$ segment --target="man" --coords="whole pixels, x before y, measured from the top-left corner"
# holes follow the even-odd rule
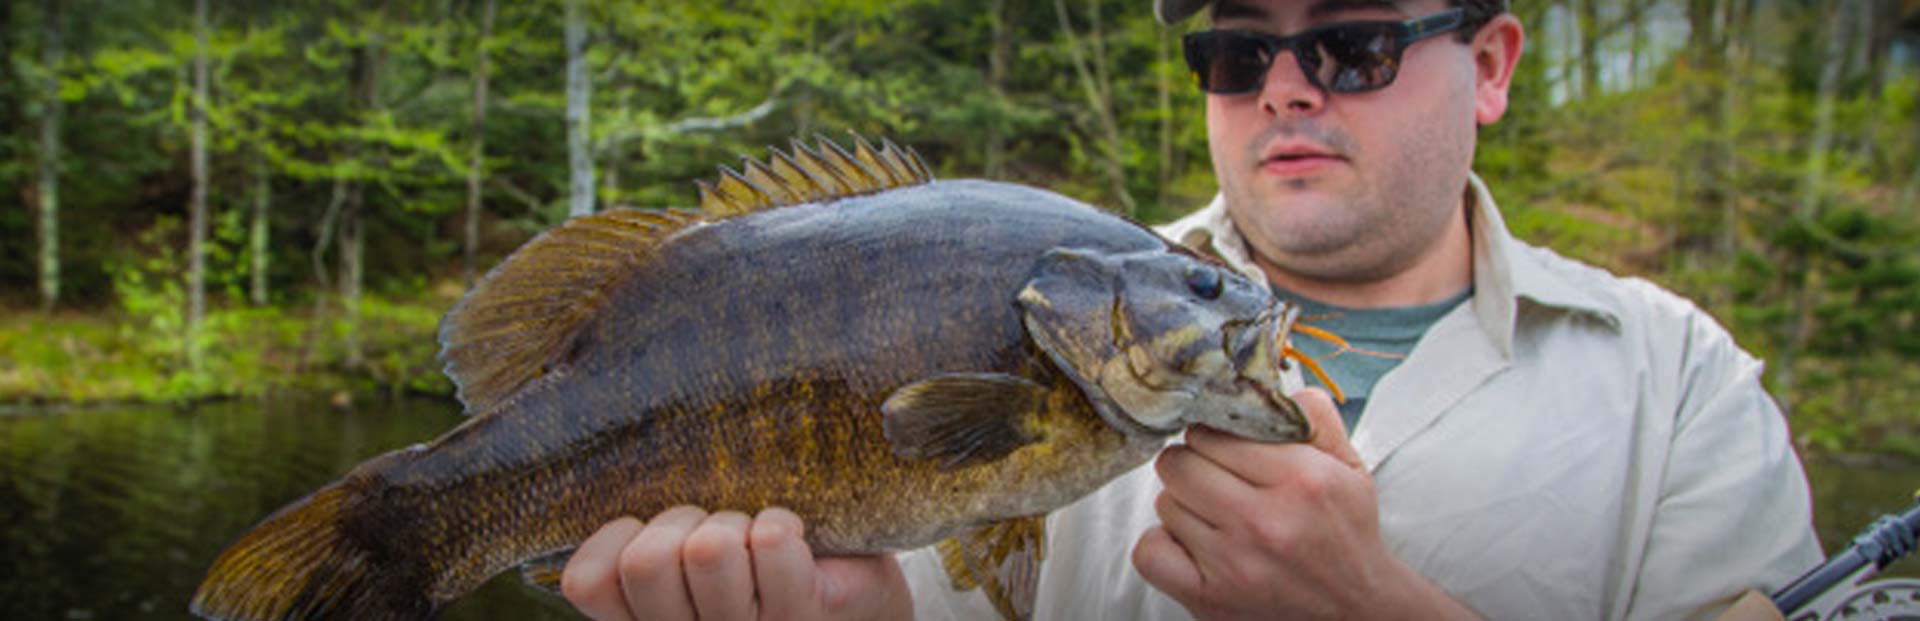
[[[1185,49],[1207,95],[1208,138],[1221,193],[1209,207],[1162,230],[1169,237],[1234,264],[1357,341],[1352,350],[1323,352],[1349,394],[1343,412],[1319,389],[1296,394],[1322,431],[1311,445],[1262,445],[1196,429],[1154,462],[1051,516],[1035,616],[1054,619],[1187,618],[1445,618],[1622,619],[1711,618],[1745,590],[1775,588],[1819,561],[1806,483],[1780,414],[1758,383],[1759,366],[1711,318],[1682,299],[1641,280],[1620,279],[1511,239],[1485,186],[1470,171],[1478,127],[1500,119],[1525,35],[1520,23],[1494,0],[1158,0],[1155,10],[1170,24],[1210,7],[1214,29],[1188,38]],[[679,507],[642,526],[632,519],[611,523],[586,543],[567,571],[568,598],[595,619],[797,617],[802,618],[994,618],[978,593],[954,594],[928,551],[865,559],[812,559],[797,537],[804,525],[780,509],[749,516]]]

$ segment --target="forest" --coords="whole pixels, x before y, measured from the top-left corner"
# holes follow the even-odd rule
[[[1214,192],[1200,95],[1179,54],[1178,36],[1204,24],[1158,25],[1144,0],[858,0],[723,2],[572,0],[323,0],[303,3],[124,0],[21,0],[0,9],[0,238],[0,404],[179,402],[317,392],[342,403],[393,394],[451,394],[434,358],[436,322],[470,282],[530,237],[570,216],[615,206],[654,208],[695,204],[695,180],[797,137],[885,136],[917,150],[940,178],[991,178],[1045,187],[1147,222],[1165,222],[1205,203]],[[1644,277],[1697,301],[1768,365],[1767,385],[1788,412],[1802,450],[1920,459],[1920,68],[1920,0],[1519,0],[1512,7],[1529,31],[1507,118],[1482,130],[1476,163],[1518,237],[1622,274]]]

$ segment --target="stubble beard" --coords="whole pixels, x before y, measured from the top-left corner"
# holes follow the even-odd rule
[[[1444,152],[1443,136],[1419,135],[1383,163],[1391,168],[1368,172],[1358,167],[1364,157],[1344,133],[1303,122],[1292,126],[1276,125],[1247,143],[1248,161],[1255,162],[1233,188],[1223,188],[1230,216],[1252,247],[1257,262],[1295,277],[1329,283],[1373,283],[1401,274],[1431,252],[1444,234],[1448,217],[1461,217],[1461,185],[1445,181],[1457,175],[1445,170],[1454,159]],[[1328,145],[1347,158],[1355,175],[1351,187],[1335,188],[1327,179],[1288,179],[1272,181],[1261,178],[1259,152],[1276,134],[1300,133]],[[1386,179],[1374,176],[1384,171]]]

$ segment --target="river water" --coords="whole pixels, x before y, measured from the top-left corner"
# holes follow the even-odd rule
[[[0,620],[120,619],[188,619],[186,603],[208,565],[224,546],[269,512],[327,482],[369,456],[435,437],[461,420],[455,406],[438,400],[399,400],[340,410],[317,403],[225,402],[185,408],[128,407],[73,410],[17,409],[0,413]],[[1815,463],[1808,468],[1816,491],[1816,521],[1830,550],[1842,546],[1857,530],[1878,515],[1903,509],[1920,483],[1920,468],[1890,469]],[[522,585],[510,572],[448,608],[442,618],[450,621],[576,619],[563,602]],[[1894,567],[1893,574],[1920,577],[1920,563],[1910,558]]]

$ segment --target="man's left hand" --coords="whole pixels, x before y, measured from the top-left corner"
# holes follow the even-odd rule
[[[1334,619],[1401,618],[1473,618],[1477,616],[1391,554],[1381,539],[1372,479],[1348,439],[1336,408],[1324,392],[1310,388],[1294,395],[1316,431],[1309,444],[1257,443],[1196,426],[1186,433],[1186,444],[1169,447],[1156,459],[1156,470],[1165,487],[1154,504],[1162,525],[1150,528],[1136,544],[1131,560],[1146,581],[1170,595],[1200,619],[1279,618]]]

